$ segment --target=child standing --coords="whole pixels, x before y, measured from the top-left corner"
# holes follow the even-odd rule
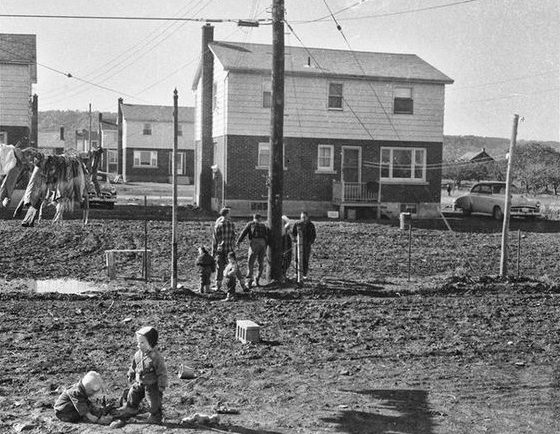
[[[228,263],[224,270],[224,280],[226,285],[227,291],[227,295],[224,301],[233,301],[235,298],[235,291],[238,279],[245,292],[249,292],[249,288],[245,286],[241,271],[236,260],[235,252],[230,252],[227,257]]]
[[[199,269],[200,283],[200,292],[202,293],[210,291],[210,280],[211,274],[216,271],[216,263],[214,258],[209,254],[207,250],[204,246],[200,246],[198,250],[199,255],[196,260],[196,265]]]
[[[77,383],[67,389],[59,396],[54,405],[55,416],[62,421],[75,423],[83,421],[108,425],[112,420],[111,416],[101,414],[101,409],[97,407],[89,400],[105,389],[100,374],[94,371],[90,371]]]
[[[168,385],[167,370],[164,360],[156,347],[158,343],[158,333],[155,328],[149,326],[139,329],[136,333],[136,338],[138,350],[134,356],[127,374],[129,381],[133,383],[128,392],[126,405],[119,409],[120,417],[127,417],[137,415],[139,405],[143,398],[146,398],[150,407],[150,416],[147,423],[161,423],[162,419],[162,400],[163,392]]]

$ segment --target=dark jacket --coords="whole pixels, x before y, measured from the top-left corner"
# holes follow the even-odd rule
[[[210,254],[206,252],[198,256],[195,263],[198,267],[201,273],[206,273],[210,274],[216,271],[216,263],[214,258]]]
[[[314,224],[309,220],[300,220],[293,225],[292,232],[294,239],[296,239],[299,230],[301,236],[303,237],[303,243],[309,245],[313,244],[316,238],[316,232]]]

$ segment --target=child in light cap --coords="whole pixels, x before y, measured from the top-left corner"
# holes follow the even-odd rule
[[[100,374],[94,371],[89,371],[80,381],[64,391],[55,402],[54,407],[56,417],[62,421],[75,423],[83,421],[102,424],[106,425],[111,423],[112,419],[110,415],[101,415],[101,409],[96,407],[89,399],[100,393],[104,393],[105,388]]]
[[[140,329],[135,333],[138,351],[135,353],[128,371],[128,380],[133,383],[128,392],[126,404],[119,409],[119,417],[128,417],[136,415],[138,412],[139,405],[143,398],[146,398],[150,407],[150,416],[147,423],[161,423],[162,419],[162,400],[163,392],[168,385],[167,369],[163,358],[157,349],[158,339],[158,333],[155,328],[148,326]]]

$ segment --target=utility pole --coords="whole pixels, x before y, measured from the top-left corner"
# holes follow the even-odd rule
[[[178,93],[176,88],[174,91],[174,109],[173,113],[174,123],[174,140],[173,145],[172,168],[173,199],[172,210],[172,258],[171,289],[177,289],[177,236],[176,232],[177,218],[177,163],[178,135]]]
[[[271,231],[270,266],[270,273],[269,280],[281,281],[282,277],[282,238],[281,234],[282,222],[283,172],[284,168],[283,155],[284,90],[284,0],[273,0],[272,13],[273,46],[272,73],[271,133],[270,138],[270,155],[268,189],[268,209],[267,216]]]
[[[92,130],[92,118],[91,103],[89,103],[89,122],[88,141],[88,150],[86,151],[90,152],[92,148],[92,142],[91,138]]]
[[[513,155],[516,142],[519,115],[515,113],[513,120],[513,125],[509,151],[506,181],[506,185],[504,209],[503,224],[501,246],[500,273],[500,277],[503,278],[507,277],[508,243],[510,215],[511,199],[511,192],[510,194],[511,187],[512,173]]]

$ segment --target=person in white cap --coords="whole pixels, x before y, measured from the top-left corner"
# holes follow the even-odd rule
[[[58,398],[54,404],[55,416],[62,421],[76,423],[83,421],[107,425],[111,423],[112,417],[108,415],[102,415],[101,409],[95,406],[89,399],[103,392],[104,394],[105,388],[100,374],[94,371],[89,371],[80,381],[64,391]]]
[[[147,423],[162,423],[162,401],[163,393],[168,385],[168,380],[166,364],[162,356],[157,349],[158,339],[158,333],[155,328],[149,326],[139,329],[136,333],[136,338],[138,350],[134,356],[127,374],[129,380],[132,384],[128,392],[126,404],[118,410],[119,417],[123,418],[137,415],[140,402],[146,398],[150,407],[150,416]]]

